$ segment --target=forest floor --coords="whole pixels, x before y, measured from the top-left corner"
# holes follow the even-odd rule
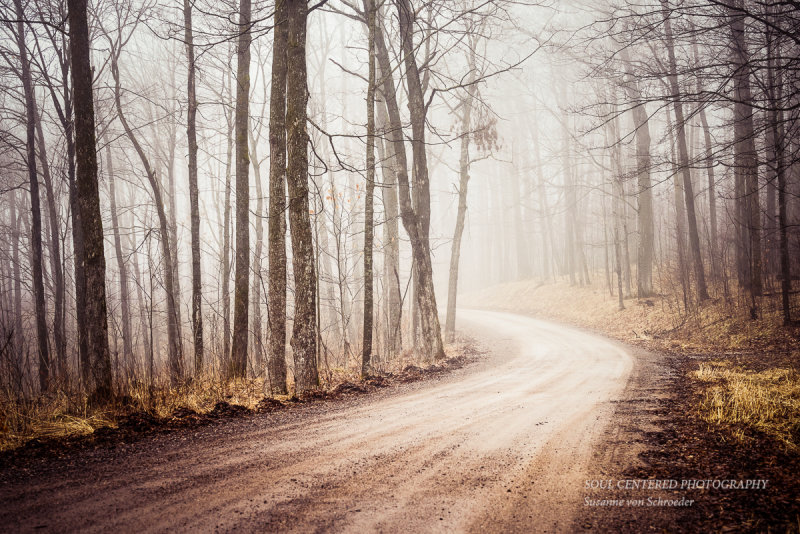
[[[626,531],[645,526],[670,531],[707,531],[800,532],[800,377],[797,370],[800,359],[800,330],[782,327],[778,312],[769,312],[755,322],[722,299],[711,301],[689,314],[679,315],[677,302],[662,295],[646,299],[625,299],[625,310],[618,310],[618,300],[604,288],[571,286],[563,282],[522,281],[492,287],[464,296],[461,305],[516,312],[586,328],[640,348],[629,385],[616,407],[614,423],[607,428],[597,450],[594,467],[596,480],[656,479],[681,481],[722,479],[769,480],[764,490],[674,489],[665,494],[694,501],[691,505],[667,509],[626,504],[649,496],[641,491],[599,488],[586,492],[591,501],[625,500],[624,511],[612,506],[586,506],[577,528]]]

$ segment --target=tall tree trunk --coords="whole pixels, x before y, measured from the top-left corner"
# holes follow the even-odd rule
[[[628,227],[628,222],[629,218],[628,211],[628,203],[624,200],[629,196],[626,190],[624,181],[620,183],[620,197],[622,201],[620,206],[620,210],[622,225],[622,233],[624,256],[624,269],[625,291],[626,297],[630,297],[631,293],[631,286],[632,280],[629,238],[630,234]]]
[[[288,0],[277,0],[274,16],[274,36],[271,82],[269,134],[270,150],[268,244],[269,268],[268,293],[269,333],[270,342],[268,364],[271,393],[284,395],[288,392],[286,380],[287,376],[286,363],[286,287],[287,281],[286,232],[286,93],[288,32]]]
[[[623,259],[622,248],[622,236],[623,228],[622,219],[624,215],[623,205],[624,199],[623,175],[624,171],[622,165],[620,125],[615,104],[612,110],[613,118],[609,123],[608,127],[611,131],[610,142],[605,144],[611,146],[612,172],[611,184],[612,196],[613,239],[614,249],[614,262],[617,281],[618,309],[624,310],[623,272],[622,263]],[[616,94],[611,99],[612,103],[616,101]]]
[[[635,79],[627,49],[623,48],[621,54],[628,79],[622,84],[628,98],[633,104],[631,111],[635,129],[637,182],[637,222],[639,237],[637,256],[637,297],[642,298],[652,295],[653,291],[652,271],[653,267],[654,245],[653,202],[650,168],[651,163],[650,150],[651,141],[648,114],[642,99],[638,83]]]
[[[780,239],[779,247],[781,282],[782,308],[784,325],[788,326],[793,323],[791,316],[790,298],[791,286],[791,274],[789,252],[787,204],[788,199],[787,190],[786,170],[781,166],[778,176],[778,209],[779,211],[778,220]]]
[[[73,267],[75,282],[75,306],[78,359],[82,382],[88,389],[90,382],[90,371],[91,363],[88,351],[88,341],[86,337],[87,333],[85,328],[86,320],[86,273],[84,240],[76,174],[76,151],[74,140],[72,144],[73,148],[71,158],[68,153],[69,164],[69,197],[72,228],[73,254]],[[71,133],[73,127],[69,126]],[[69,144],[70,134],[67,145]]]
[[[744,16],[740,14],[737,8],[741,6],[741,0],[732,0],[730,4],[729,19],[732,41],[732,59],[734,90],[734,170],[738,187],[737,201],[741,206],[739,210],[742,242],[740,248],[740,260],[745,278],[744,282],[750,293],[751,299],[751,315],[757,315],[755,298],[762,294],[761,259],[761,233],[758,176],[758,158],[756,152],[750,76],[749,56],[745,40]]]
[[[445,336],[448,343],[455,342],[455,326],[461,244],[465,224],[470,165],[470,156],[469,147],[472,134],[471,129],[473,105],[476,90],[475,51],[471,48],[469,60],[470,75],[465,94],[461,100],[461,129],[459,169],[458,205],[450,258],[448,288],[448,295],[445,326]]]
[[[614,297],[613,283],[612,283],[609,252],[608,227],[606,205],[606,199],[607,193],[605,190],[605,184],[603,184],[603,193],[604,197],[602,201],[603,234],[603,241],[604,263],[606,284],[609,291],[610,296]]]
[[[333,173],[329,173],[330,187],[333,194],[332,215],[333,233],[336,251],[337,279],[336,289],[339,295],[339,312],[342,334],[342,354],[345,359],[350,358],[351,346],[350,342],[352,314],[352,301],[353,297],[349,290],[347,282],[347,260],[345,228],[343,222],[344,209],[342,205],[337,206],[336,188]]]
[[[706,168],[708,184],[709,230],[709,240],[712,278],[717,282],[721,278],[722,259],[719,254],[717,213],[716,202],[716,182],[714,164],[713,146],[707,116],[705,102],[698,102],[698,112],[703,133],[704,145],[704,164]],[[697,40],[693,39],[692,44],[693,57],[696,64],[700,64],[700,58]],[[701,77],[696,76],[696,92],[699,96],[703,92]],[[694,32],[695,25],[690,21],[690,29]]]
[[[621,220],[622,189],[620,183],[621,179],[618,174],[613,180],[612,187],[613,192],[612,207],[612,217],[614,221],[613,234],[614,239],[615,269],[617,278],[618,294],[618,310],[625,310],[624,302],[622,264],[621,239],[620,240],[621,229],[620,218]]]
[[[384,211],[384,227],[383,274],[384,299],[386,310],[385,350],[388,357],[392,357],[402,349],[402,296],[400,287],[398,206],[397,189],[397,159],[394,154],[393,145],[384,141],[387,134],[388,116],[386,109],[385,97],[380,92],[380,101],[376,103],[377,111],[377,145],[383,180],[381,189]],[[376,68],[378,88],[382,87],[382,74]]]
[[[293,253],[292,257],[295,286],[295,310],[291,343],[293,351],[296,391],[304,391],[318,387],[319,383],[316,358],[317,354],[316,309],[316,280],[312,230],[309,209],[308,170],[308,135],[306,127],[307,111],[306,27],[308,10],[305,0],[290,0],[288,4],[286,131],[287,135],[287,179],[289,202],[289,220]]]
[[[678,260],[678,269],[683,292],[684,307],[688,306],[688,300],[690,283],[687,266],[686,253],[686,217],[685,196],[679,170],[676,145],[677,143],[669,108],[665,108],[665,112],[667,117],[667,131],[670,132],[670,156],[673,179],[673,195],[675,207],[675,225],[676,245]]]
[[[240,0],[238,32],[235,123],[236,172],[236,247],[233,334],[231,353],[228,372],[229,377],[246,377],[247,370],[249,291],[250,252],[249,233],[249,185],[248,120],[249,114],[251,19],[251,0]]]
[[[707,170],[708,184],[709,217],[710,251],[713,277],[719,279],[721,259],[719,254],[718,237],[718,228],[716,202],[716,181],[714,168],[713,151],[713,147],[706,113],[705,106],[701,105],[699,110],[699,114],[704,135],[705,153],[705,165]]]
[[[675,116],[678,155],[682,174],[688,224],[689,241],[697,287],[697,296],[700,301],[709,299],[702,260],[696,214],[694,193],[691,178],[691,172],[686,142],[685,125],[681,95],[679,87],[668,0],[662,0],[664,11],[664,25],[669,66],[668,78],[672,94],[673,105]]]
[[[576,284],[575,272],[576,268],[575,248],[575,231],[577,204],[575,189],[574,178],[572,174],[570,156],[570,133],[568,129],[568,125],[565,119],[562,129],[562,171],[565,191],[564,195],[565,205],[564,211],[566,236],[565,243],[565,264],[569,278],[569,282],[572,287]]]
[[[389,55],[382,28],[376,26],[375,35],[375,49],[379,72],[381,73],[380,84],[386,109],[386,124],[389,141],[387,146],[393,157],[394,180],[397,184],[399,200],[399,216],[406,231],[412,233],[416,236],[418,231],[411,202],[408,177],[408,163],[403,134],[402,125]],[[420,248],[418,239],[412,238],[412,277],[416,277],[417,258],[425,255],[425,251]],[[416,345],[416,340],[413,334],[413,324],[416,319],[413,310],[417,303],[416,298],[412,298],[412,340]],[[400,328],[398,324],[397,329],[397,343],[400,348]],[[399,273],[396,267],[394,273],[399,288]],[[402,308],[396,316],[401,317]]]
[[[409,0],[397,0],[397,5],[400,28],[401,47],[406,71],[409,97],[408,104],[411,117],[412,133],[412,150],[414,166],[414,193],[418,210],[412,204],[407,175],[402,172],[398,175],[399,183],[401,212],[402,220],[411,241],[418,286],[418,299],[422,344],[426,356],[432,356],[434,360],[441,360],[445,357],[433,283],[433,270],[429,240],[430,208],[430,187],[428,174],[425,137],[426,107],[416,59],[413,37],[414,12]],[[392,118],[393,113],[390,107],[390,119],[400,125],[399,116]],[[381,67],[382,72],[387,73],[391,71],[388,65]],[[387,101],[392,100],[386,89]],[[376,34],[376,49],[380,46]],[[384,86],[390,81],[387,76]]]
[[[40,390],[44,392],[49,389],[50,369],[43,276],[42,245],[42,227],[38,178],[36,162],[36,104],[25,38],[24,14],[21,0],[14,0],[17,19],[17,43],[20,55],[21,70],[20,75],[23,87],[26,113],[26,159],[29,186],[31,217],[31,270],[35,309],[38,355],[38,373]]]
[[[34,108],[39,157],[47,196],[47,205],[50,230],[51,267],[54,289],[54,303],[53,336],[56,358],[56,364],[53,369],[58,377],[62,380],[66,377],[67,366],[66,361],[66,339],[64,329],[65,286],[57,208],[58,201],[56,197],[49,165],[41,120],[37,108]]]
[[[15,348],[16,364],[17,368],[21,371],[24,354],[24,346],[25,342],[23,330],[22,295],[22,284],[20,264],[20,244],[21,234],[20,229],[21,223],[17,211],[17,206],[18,200],[16,192],[12,191],[10,194],[10,216],[12,227],[12,261],[14,304],[14,317],[13,336]],[[22,391],[22,384],[20,375],[19,390]]]
[[[578,194],[576,198],[575,240],[576,244],[576,261],[580,262],[577,267],[579,272],[581,286],[587,285],[591,283],[585,249],[584,232],[585,217],[582,217],[582,211],[580,199],[584,198],[584,194]],[[628,242],[627,219],[624,215],[623,220],[623,233],[625,250],[627,295],[630,295],[630,266]],[[625,213],[625,205],[623,202],[623,216]],[[575,193],[580,193],[577,189]],[[577,183],[576,187],[581,184]]]
[[[83,260],[84,256],[82,229],[77,193],[74,128],[73,115],[73,93],[70,78],[71,58],[65,50],[68,46],[66,34],[58,34],[62,40],[60,44],[54,36],[53,47],[61,52],[58,56],[61,73],[61,102],[56,92],[56,84],[48,84],[54,107],[63,128],[65,141],[68,191],[69,199],[73,248],[73,274],[75,282],[75,308],[78,354],[78,364],[84,384],[88,382],[89,358],[84,328],[80,325],[85,324],[85,306],[86,286]],[[61,321],[65,326],[66,318],[66,306],[65,305]],[[67,331],[64,326],[61,331]]]
[[[764,187],[766,194],[765,207],[763,217],[763,273],[765,282],[771,287],[773,276],[778,272],[779,258],[779,246],[776,246],[778,233],[777,222],[777,163],[776,142],[771,122],[775,120],[774,115],[777,111],[776,109],[769,109],[764,111],[765,137],[765,180]],[[774,74],[769,72],[772,68],[768,58],[768,71],[766,76],[767,80],[774,79]],[[770,108],[774,108],[772,98],[768,97],[770,104]],[[768,94],[775,89],[765,88]]]
[[[123,356],[126,364],[130,365],[133,361],[132,336],[130,313],[130,303],[127,268],[125,258],[123,254],[116,201],[115,178],[113,167],[113,161],[108,140],[104,139],[106,151],[108,188],[114,244],[119,274],[120,294],[120,304],[122,320]]]
[[[772,149],[774,156],[775,176],[777,183],[777,190],[778,218],[777,223],[779,238],[778,254],[781,283],[781,300],[783,320],[783,325],[788,326],[792,324],[790,300],[791,286],[791,273],[789,255],[787,204],[787,184],[786,145],[783,104],[783,74],[777,63],[780,40],[774,36],[771,29],[768,25],[766,29],[768,62],[766,86],[769,108],[767,114],[767,124],[773,144]]]
[[[183,355],[182,322],[182,316],[180,302],[180,298],[182,294],[180,285],[178,241],[177,224],[177,197],[175,172],[175,153],[177,138],[177,124],[171,119],[168,123],[168,145],[166,157],[163,163],[166,167],[167,187],[167,200],[169,208],[168,217],[170,237],[170,246],[173,268],[172,272],[175,303],[175,308],[177,331],[177,341],[179,345],[179,352]]]
[[[70,49],[75,112],[75,142],[77,169],[76,188],[82,233],[83,257],[77,261],[82,261],[85,275],[84,297],[85,306],[84,323],[78,327],[84,330],[90,367],[91,383],[86,384],[92,398],[98,402],[110,398],[112,393],[112,376],[108,338],[104,248],[102,219],[100,210],[92,85],[92,70],[90,64],[90,46],[87,15],[87,0],[68,0]]]
[[[147,308],[147,337],[149,342],[148,347],[148,358],[147,362],[148,378],[148,382],[151,392],[154,385],[154,356],[158,348],[155,341],[153,316],[154,312],[153,300],[154,290],[154,264],[151,247],[151,241],[148,237],[147,242],[148,278],[148,286],[150,299]]]
[[[252,327],[254,350],[254,359],[255,365],[253,369],[256,376],[260,375],[264,369],[264,350],[262,328],[263,319],[261,310],[262,282],[263,236],[264,232],[263,221],[263,191],[261,179],[261,168],[257,149],[258,139],[250,135],[250,149],[256,186],[256,206],[255,213],[256,219],[255,223],[256,227],[255,246],[253,257],[252,306]]]
[[[368,50],[369,56],[367,98],[367,141],[364,240],[364,300],[363,323],[362,364],[361,373],[363,378],[371,374],[371,368],[373,321],[373,264],[374,208],[373,201],[375,185],[375,88],[376,84],[374,38],[376,19],[376,9],[374,0],[365,0],[365,9],[367,17],[368,35]]]
[[[202,305],[202,290],[200,244],[200,229],[198,173],[197,153],[198,149],[196,127],[197,100],[195,76],[196,70],[192,20],[192,0],[183,0],[184,26],[184,38],[188,65],[187,84],[187,131],[188,153],[188,172],[191,230],[192,280],[192,326],[194,346],[194,372],[197,377],[202,372],[204,356]]]
[[[356,258],[350,266],[351,257],[350,250],[357,248],[355,232],[351,228],[359,228],[359,211],[356,204],[345,198],[340,205],[336,237],[340,252],[337,256],[337,265],[340,269],[339,284],[340,294],[344,296],[342,302],[343,327],[345,331],[344,350],[345,358],[349,358],[352,349],[354,357],[358,357],[358,342],[362,341],[359,335],[358,328],[363,326],[361,292],[361,284],[352,282],[363,280],[362,265]],[[349,171],[346,175],[346,182],[342,186],[342,192],[346,197],[360,195],[356,189],[356,174]],[[343,24],[338,30],[342,50],[347,48],[349,36],[346,28]],[[343,98],[341,105],[341,117],[349,117],[349,98]],[[340,79],[341,94],[347,94],[348,90],[347,78],[343,76]],[[350,140],[346,135],[341,141],[342,149],[347,153],[350,149]]]
[[[70,58],[66,52],[68,36],[62,32],[48,32],[62,75],[61,80],[54,82],[45,69],[42,73],[48,90],[52,99],[56,113],[65,135],[67,173],[71,207],[70,211],[73,222],[73,237],[75,232],[75,222],[77,218],[72,202],[75,175],[74,148],[72,116],[72,94],[69,78]],[[59,372],[62,380],[66,380],[68,367],[67,357],[66,314],[66,256],[65,243],[59,238],[59,247],[62,254],[60,262],[59,274],[61,281],[62,292],[60,305],[60,313],[56,312],[54,334]],[[49,191],[52,187],[50,178],[45,173],[45,184]],[[57,89],[61,89],[63,101],[58,98]],[[54,304],[57,311],[59,308],[58,296]],[[58,8],[63,17],[63,3]],[[52,203],[57,206],[57,201],[53,197]],[[41,119],[37,119],[37,125],[41,125]],[[75,281],[78,279],[76,266]],[[61,344],[57,341],[61,336]],[[40,145],[44,147],[43,140]],[[38,135],[43,138],[43,133]],[[77,266],[78,262],[72,261]]]
[[[131,258],[133,267],[133,273],[136,281],[137,299],[139,311],[139,323],[143,340],[144,350],[144,362],[148,363],[153,360],[152,345],[150,337],[150,329],[148,319],[148,307],[143,290],[145,282],[139,267],[139,254],[133,254]],[[129,235],[129,240],[128,245],[131,250],[138,250],[136,239],[136,232],[132,231]]]
[[[227,130],[227,143],[225,172],[223,220],[222,230],[223,234],[222,245],[222,274],[221,293],[223,313],[223,350],[222,357],[223,365],[227,366],[230,359],[231,327],[230,306],[231,252],[231,195],[232,191],[231,174],[233,151],[233,137],[234,121],[230,113],[226,110]],[[229,75],[229,90],[232,83]]]

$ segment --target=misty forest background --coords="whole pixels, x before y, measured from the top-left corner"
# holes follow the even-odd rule
[[[789,326],[797,316],[800,242],[800,7],[795,2],[738,0],[584,1],[441,0],[217,1],[202,0],[5,0],[0,11],[0,393],[7,402],[57,394],[98,402],[139,391],[237,379],[262,380],[265,393],[278,395],[315,389],[349,370],[365,376],[392,368],[399,359],[440,360],[454,337],[457,295],[505,282],[528,279],[602,288],[621,309],[636,299],[663,307],[679,319],[714,303],[753,321],[778,321]]]

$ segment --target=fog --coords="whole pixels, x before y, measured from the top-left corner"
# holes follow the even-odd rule
[[[376,57],[374,135],[368,132],[369,42],[363,2],[352,0],[309,2],[303,56],[307,70],[307,220],[292,212],[293,160],[291,123],[280,135],[289,135],[289,209],[273,214],[271,152],[275,27],[274,2],[254,1],[249,25],[240,23],[241,6],[226,1],[144,2],[90,2],[88,12],[100,209],[102,220],[109,349],[114,390],[139,382],[176,384],[193,376],[263,378],[265,390],[286,390],[269,374],[275,364],[270,270],[274,255],[269,221],[290,216],[283,230],[287,260],[286,338],[282,356],[291,385],[297,383],[300,345],[315,355],[313,386],[332,379],[336,372],[363,367],[365,352],[372,370],[384,370],[410,355],[427,362],[443,356],[437,347],[451,342],[459,296],[514,281],[596,287],[618,301],[666,294],[676,309],[688,309],[709,295],[754,303],[763,283],[774,290],[777,308],[780,279],[790,279],[798,263],[797,65],[796,14],[791,8],[748,2],[577,2],[489,0],[378,1],[375,31],[383,36],[386,56]],[[72,100],[65,1],[17,0],[2,7],[0,86],[0,190],[0,322],[3,388],[27,396],[53,387],[89,391],[92,360],[82,350],[74,238],[75,157],[67,141]],[[193,272],[190,148],[187,139],[187,12],[191,12],[196,102],[199,272]],[[374,293],[371,350],[364,350],[366,194],[374,170]],[[312,236],[313,281],[299,281],[294,243],[302,223]],[[28,130],[35,127],[35,177],[41,182],[41,213],[32,212]],[[204,356],[198,361],[193,282],[198,273]],[[242,35],[250,37],[247,101],[242,112]],[[298,287],[313,299],[301,330],[294,320]],[[158,202],[162,202],[174,273],[169,285]],[[385,85],[389,73],[403,132],[397,138]],[[292,110],[294,33],[289,37],[289,93],[281,96]],[[26,50],[32,91],[25,93],[20,43]],[[402,12],[409,14],[411,56],[403,47]],[[418,257],[414,254],[408,223],[421,225]],[[31,217],[41,219],[38,272],[32,259],[38,252]],[[409,213],[404,217],[402,171],[410,182]],[[238,205],[240,179],[246,180],[249,206]],[[246,261],[247,283],[236,282],[236,263]],[[418,94],[409,75],[409,56],[422,86]],[[426,261],[432,265],[433,294],[426,292]],[[458,237],[459,193],[462,189],[463,237]],[[237,346],[247,355],[245,368],[235,365]],[[370,138],[376,143],[374,167],[367,160]],[[37,304],[36,277],[42,280],[43,304]],[[246,131],[240,131],[236,110],[246,114]],[[242,146],[249,164],[237,171]],[[238,258],[240,234],[250,245]],[[408,152],[401,170],[398,147]],[[434,298],[440,317],[427,311]],[[170,340],[171,320],[177,327],[177,339]]]

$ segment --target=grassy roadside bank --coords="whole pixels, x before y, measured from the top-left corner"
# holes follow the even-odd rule
[[[11,398],[0,391],[0,465],[5,457],[12,458],[20,448],[51,450],[80,447],[83,442],[125,440],[150,431],[166,431],[194,426],[225,417],[251,413],[269,412],[309,402],[330,400],[354,394],[362,394],[399,383],[414,382],[461,367],[479,354],[471,340],[460,338],[445,347],[446,360],[432,363],[416,359],[412,351],[406,351],[390,362],[382,362],[382,371],[365,380],[360,378],[360,367],[325,369],[321,374],[320,389],[298,395],[270,396],[262,378],[227,380],[211,377],[188,381],[176,388],[163,385],[150,387],[139,383],[119,385],[120,392],[109,405],[91,407],[80,393],[68,394],[61,391],[31,399]]]

